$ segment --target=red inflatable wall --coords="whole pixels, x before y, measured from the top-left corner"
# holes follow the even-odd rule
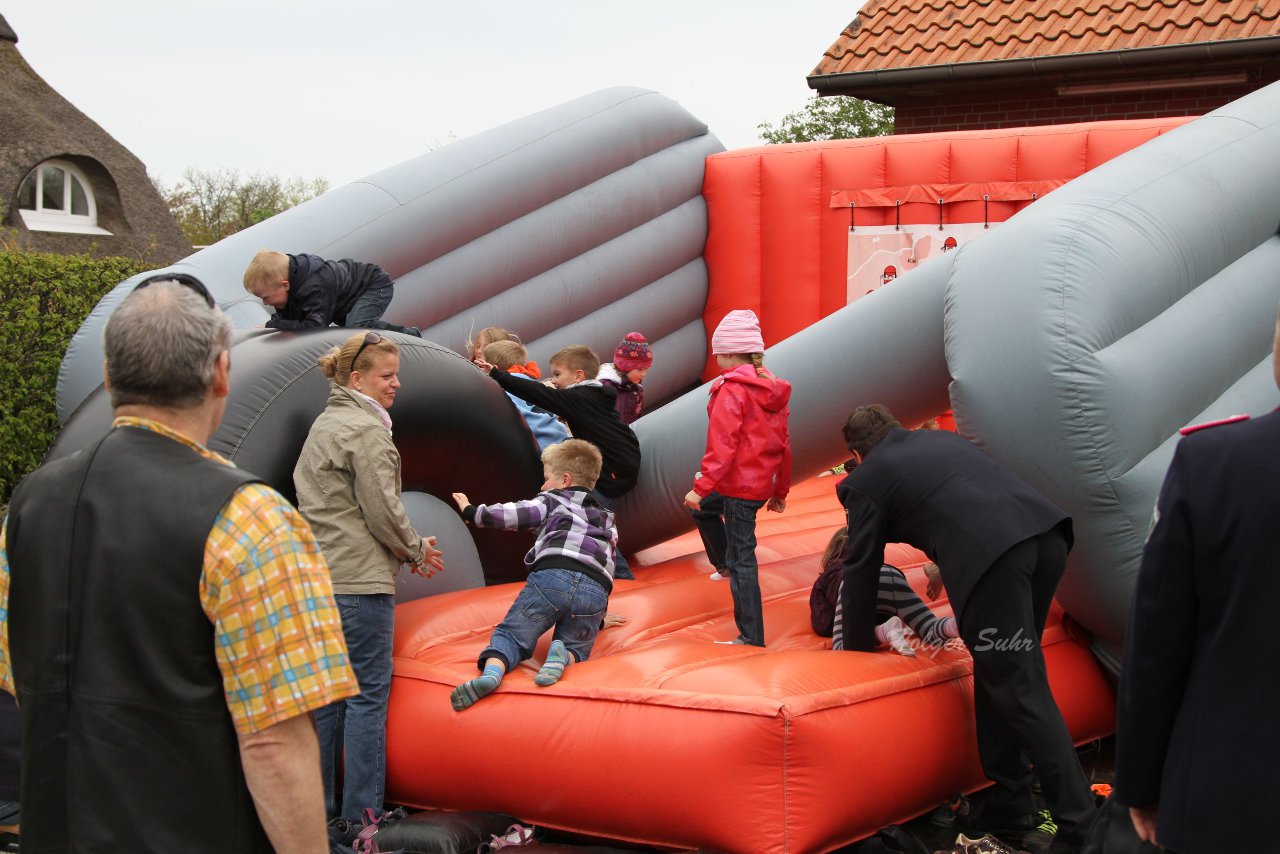
[[[1159,134],[1186,122],[1188,118],[1108,122],[1023,129],[901,136],[760,147],[716,154],[707,159],[703,192],[708,206],[709,232],[705,253],[711,286],[703,319],[709,335],[728,310],[750,308],[760,316],[766,345],[773,345],[845,306],[849,226],[937,223],[941,212],[944,223],[1000,223],[1056,187]],[[716,375],[710,358],[704,380]]]

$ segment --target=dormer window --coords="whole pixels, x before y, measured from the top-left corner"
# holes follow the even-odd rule
[[[97,210],[91,186],[83,172],[69,162],[58,160],[49,160],[41,164],[26,177],[20,187],[18,197],[19,212],[28,230],[39,231],[107,235],[111,233],[97,226]]]

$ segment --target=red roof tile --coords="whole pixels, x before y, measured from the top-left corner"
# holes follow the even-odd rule
[[[1034,0],[869,0],[824,56],[810,76],[973,62],[1075,54],[1275,36],[1280,36],[1280,0]]]

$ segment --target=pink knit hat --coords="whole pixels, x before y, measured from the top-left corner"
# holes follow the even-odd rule
[[[762,353],[765,349],[758,318],[752,310],[734,310],[729,312],[719,324],[712,336],[712,355],[728,355]]]
[[[633,370],[651,367],[653,360],[651,349],[644,336],[638,332],[629,332],[614,352],[613,365],[620,372],[625,373]]]

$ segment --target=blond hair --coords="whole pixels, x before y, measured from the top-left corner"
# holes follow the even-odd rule
[[[553,366],[559,365],[567,369],[571,372],[581,370],[586,379],[595,379],[599,371],[600,361],[597,355],[586,345],[571,345],[560,350],[550,358],[549,363]]]
[[[399,354],[398,346],[386,336],[375,332],[362,332],[348,338],[340,347],[334,347],[319,357],[317,363],[326,377],[345,387],[350,387],[350,374],[354,371],[365,373],[372,369],[377,356],[384,353]],[[366,338],[370,336],[378,336],[380,340],[365,345]]]
[[[261,249],[252,258],[245,272],[243,281],[245,290],[253,294],[256,289],[267,291],[275,291],[280,284],[288,279],[289,267],[288,256],[278,251],[267,249]]]
[[[523,345],[517,342],[508,340],[500,340],[489,344],[483,348],[482,354],[484,361],[504,371],[515,365],[524,365],[528,360],[527,352]]]
[[[758,352],[747,354],[720,354],[728,358],[736,360],[741,364],[751,364],[759,377],[764,377],[768,374],[764,367],[764,354]]]
[[[516,343],[521,343],[519,336],[501,327],[492,326],[481,329],[473,338],[469,338],[466,344],[468,354],[472,356],[478,352],[483,353],[484,348],[493,343],[501,341],[512,341]]]
[[[574,485],[593,490],[600,475],[602,467],[602,455],[596,446],[589,442],[579,439],[569,439],[551,446],[542,452],[541,459],[554,475],[567,473],[572,476]]]
[[[848,529],[846,525],[837,529],[833,534],[822,556],[820,564],[820,571],[824,570],[833,560],[842,557],[848,540]]]

